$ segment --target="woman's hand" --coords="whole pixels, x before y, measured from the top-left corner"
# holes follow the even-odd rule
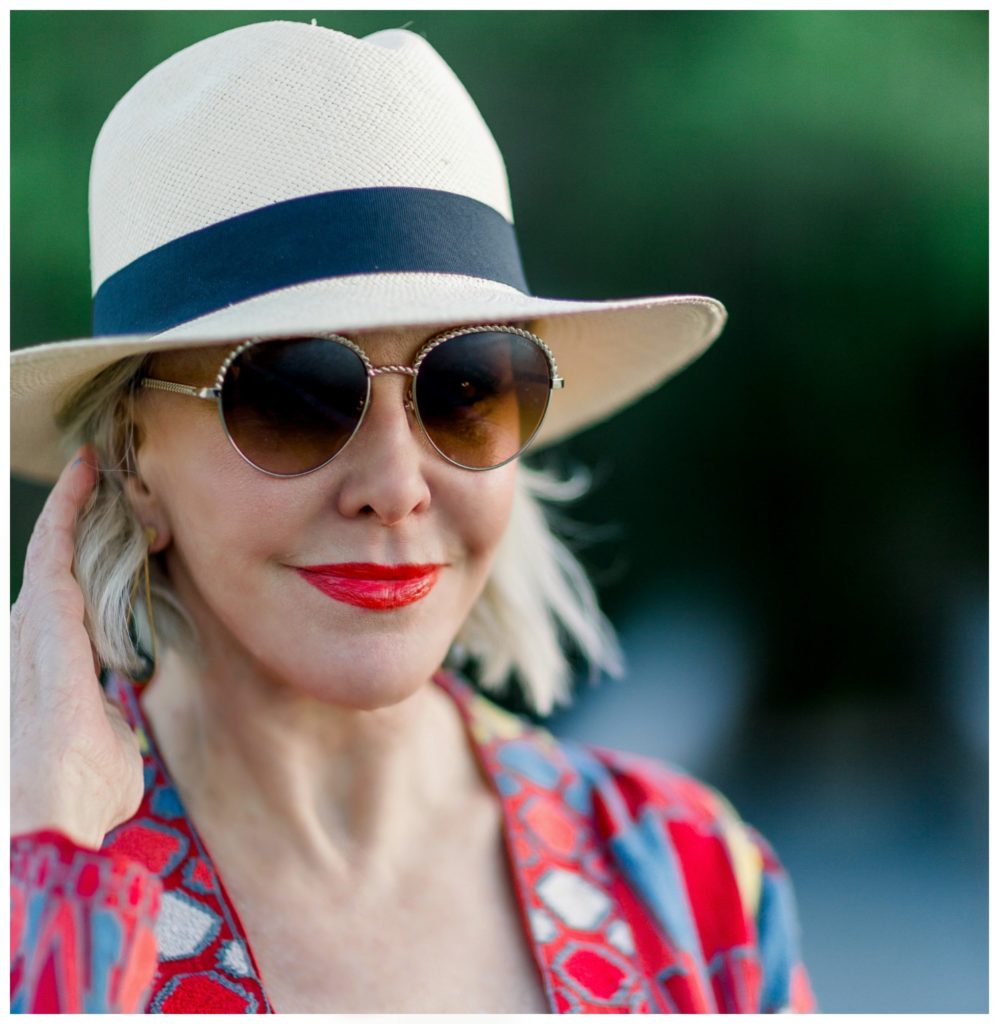
[[[35,525],[27,550],[22,588],[11,613],[11,835],[46,828],[58,829],[82,845],[98,849],[108,831],[135,813],[143,795],[142,760],[138,743],[120,709],[106,698],[98,680],[99,661],[84,625],[84,596],[72,572],[76,520],[98,480],[93,450],[85,446],[61,473]]]

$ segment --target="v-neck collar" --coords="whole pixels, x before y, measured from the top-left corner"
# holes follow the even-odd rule
[[[653,998],[640,964],[634,937],[624,909],[628,902],[628,889],[609,851],[603,831],[599,827],[593,787],[577,768],[566,747],[548,731],[502,709],[453,674],[439,673],[435,681],[453,695],[465,721],[472,746],[501,801],[508,855],[523,921],[543,978],[551,1013],[652,1013]]]
[[[550,732],[502,709],[457,676],[441,670],[433,681],[456,702],[471,748],[501,803],[505,846],[525,939],[530,945],[551,1012],[653,1012],[655,1003],[640,965],[627,915],[629,894],[596,821],[592,786]],[[141,686],[121,677],[112,677],[108,688],[118,698],[139,739],[144,761],[145,794],[137,815],[109,833],[104,845],[136,857],[163,878],[164,902],[157,928],[160,963],[149,1008],[153,1012],[274,1012],[239,916],[213,861],[179,797],[139,698]]]

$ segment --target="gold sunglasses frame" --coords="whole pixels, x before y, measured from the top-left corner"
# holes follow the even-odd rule
[[[169,392],[216,402],[221,425],[230,444],[243,460],[258,471],[272,477],[284,479],[306,476],[326,466],[345,450],[364,422],[371,399],[371,382],[376,375],[399,374],[411,377],[410,390],[403,404],[417,422],[423,435],[438,454],[449,463],[459,468],[475,472],[484,472],[499,468],[522,455],[532,442],[545,419],[552,391],[564,388],[566,382],[559,374],[554,354],[539,336],[522,328],[495,324],[455,328],[433,336],[421,347],[411,365],[393,364],[374,366],[360,347],[350,339],[335,333],[307,336],[326,339],[342,344],[359,356],[365,368],[367,384],[363,409],[356,425],[344,444],[325,461],[310,469],[295,473],[274,473],[256,464],[238,447],[226,424],[222,403],[222,390],[227,372],[235,359],[249,348],[277,339],[251,338],[239,344],[226,356],[217,373],[214,386],[199,387],[144,376],[139,382],[139,387]],[[442,344],[456,337],[482,332],[492,332],[514,334],[532,341],[542,350],[549,364],[549,390],[544,410],[534,431],[516,453],[496,465],[481,467],[467,466],[451,458],[437,446],[423,422],[415,398],[415,386],[419,368],[429,353]]]

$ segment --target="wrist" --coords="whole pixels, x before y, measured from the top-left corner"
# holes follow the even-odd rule
[[[47,830],[58,831],[79,845],[94,850],[99,850],[109,829],[97,813],[87,811],[85,804],[65,799],[61,797],[36,793],[26,793],[12,782],[11,789],[10,827],[11,836]]]

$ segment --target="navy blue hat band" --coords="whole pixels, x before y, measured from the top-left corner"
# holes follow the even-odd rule
[[[482,202],[454,193],[418,188],[386,187],[329,192],[287,200],[242,214],[180,237],[141,256],[103,281],[93,300],[93,336],[160,332],[227,306],[278,289],[320,279],[363,274],[405,272],[456,274],[492,280],[528,293],[514,230],[501,214]]]

